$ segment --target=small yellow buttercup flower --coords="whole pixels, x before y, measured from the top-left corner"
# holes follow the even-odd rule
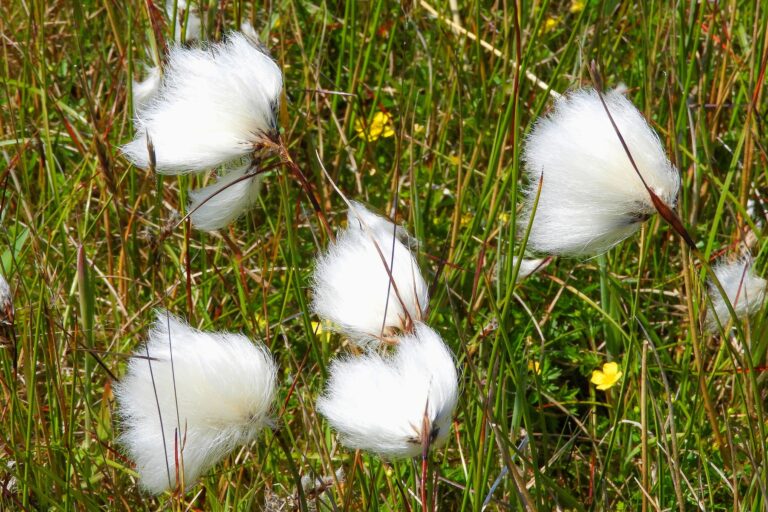
[[[560,22],[559,18],[555,17],[548,17],[544,22],[540,30],[541,33],[548,33],[557,28]]]
[[[591,379],[591,383],[596,385],[598,390],[606,390],[614,386],[621,378],[622,374],[617,363],[615,362],[609,362],[604,364],[602,370],[594,370]]]
[[[528,369],[528,370],[538,375],[541,374],[541,370],[540,363],[537,361],[530,360],[527,365]]]
[[[570,9],[569,9],[571,13],[578,13],[584,10],[584,9],[586,5],[586,1],[584,0],[572,0],[571,2]]]
[[[375,113],[371,122],[367,129],[362,119],[358,118],[355,122],[355,130],[359,136],[363,137],[368,141],[374,141],[380,138],[388,138],[394,135],[394,128],[391,115],[386,112],[379,111]]]

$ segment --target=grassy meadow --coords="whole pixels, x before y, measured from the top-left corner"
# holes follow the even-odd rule
[[[0,510],[429,510],[768,510],[767,307],[727,336],[705,332],[707,265],[746,246],[754,253],[756,274],[768,275],[768,143],[767,130],[768,5],[755,1],[626,2],[595,0],[487,1],[447,0],[290,0],[201,2],[204,38],[213,40],[249,21],[283,69],[286,93],[279,119],[291,155],[307,177],[332,228],[344,226],[347,207],[322,172],[322,165],[345,195],[393,216],[420,240],[418,259],[431,288],[429,320],[457,356],[461,393],[448,443],[431,454],[428,481],[430,508],[420,503],[421,460],[390,461],[344,448],[315,407],[334,357],[352,350],[346,339],[323,328],[308,308],[313,259],[329,239],[299,183],[279,165],[267,174],[259,206],[225,230],[203,234],[183,221],[189,190],[211,181],[208,176],[163,177],[128,165],[118,148],[133,136],[131,84],[159,54],[175,29],[143,1],[9,0],[0,3],[0,270],[10,283],[16,310],[13,325],[0,326]],[[518,282],[514,258],[525,250],[516,237],[522,179],[521,146],[535,119],[549,109],[556,94],[590,83],[590,61],[599,63],[606,88],[621,85],[655,128],[683,180],[677,210],[701,252],[695,256],[657,214],[634,235],[602,256],[586,259],[555,258],[539,273]],[[114,439],[119,432],[112,389],[130,354],[144,340],[156,308],[166,308],[199,328],[240,331],[267,344],[279,365],[275,427],[222,461],[189,491],[152,497],[140,491],[133,466]],[[593,372],[612,360],[623,374],[605,392],[589,382]],[[370,137],[360,128],[390,117],[392,132]]]

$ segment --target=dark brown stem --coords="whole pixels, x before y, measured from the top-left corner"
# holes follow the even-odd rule
[[[592,61],[590,68],[591,77],[601,103],[620,142],[634,170],[648,193],[655,208],[659,214],[683,239],[690,248],[695,251],[696,247],[695,242],[682,223],[677,215],[648,185],[638,167],[603,97],[602,82],[597,67],[596,62]]]
[[[321,206],[311,186],[303,172],[291,157],[285,146],[280,139],[277,144],[276,150],[281,160],[291,171],[297,179],[305,192],[317,216],[320,220],[329,238],[333,241],[334,237],[333,232]]]

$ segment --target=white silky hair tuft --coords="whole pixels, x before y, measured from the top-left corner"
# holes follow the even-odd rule
[[[250,165],[245,165],[232,170],[221,176],[212,184],[189,192],[190,198],[188,209],[193,226],[199,230],[212,231],[224,228],[243,214],[257,202],[263,179],[262,175],[256,175],[250,178],[242,179],[245,175],[256,170]]]
[[[176,3],[176,18],[173,20],[175,25],[175,42],[182,42],[182,27],[186,17],[186,28],[184,42],[189,42],[201,39],[202,26],[198,8],[194,6],[190,9],[187,0],[166,0],[166,13],[169,19],[173,19],[174,9],[174,3]]]
[[[136,115],[152,101],[156,96],[160,88],[162,77],[158,67],[154,66],[147,69],[145,77],[142,81],[133,81],[132,88],[134,116]]]
[[[122,428],[119,440],[136,465],[142,488],[156,494],[177,486],[175,455],[182,466],[186,487],[193,485],[199,477],[236,447],[251,442],[262,428],[270,423],[268,415],[272,404],[275,387],[276,367],[267,349],[262,345],[256,345],[243,335],[223,332],[205,332],[192,328],[181,320],[160,311],[145,346],[136,351],[123,378],[114,386]]]
[[[529,248],[541,253],[582,257],[603,253],[638,230],[642,222],[656,212],[649,195],[631,164],[595,89],[582,89],[571,92],[556,101],[553,111],[538,120],[525,142],[523,156],[528,182],[525,192],[524,211],[519,224],[521,231],[527,227],[542,177],[541,191],[528,242]],[[637,108],[617,90],[604,95],[605,102],[645,181],[667,206],[674,209],[680,184],[679,173],[668,159],[657,135]]]
[[[136,114],[136,137],[122,148],[123,153],[136,167],[149,168],[148,138],[154,147],[156,170],[161,173],[178,174],[204,171],[239,159],[252,153],[258,143],[278,133],[277,114],[282,88],[282,75],[278,66],[263,48],[254,44],[243,34],[236,32],[229,34],[224,42],[211,44],[204,48],[185,48],[179,45],[174,46],[169,53],[163,81],[155,99]]]
[[[418,322],[412,334],[401,336],[393,354],[384,355],[371,351],[360,357],[337,359],[332,362],[325,394],[318,399],[317,408],[339,434],[341,443],[351,449],[363,449],[391,459],[422,455],[423,443],[428,438],[431,447],[440,447],[449,435],[452,418],[458,397],[458,377],[453,355],[436,332],[424,324]]]
[[[531,275],[538,272],[544,268],[548,262],[549,258],[535,259],[537,258],[529,259],[524,258],[519,263],[519,268],[516,282],[519,282],[525,279]],[[513,265],[517,265],[519,260],[518,256],[513,256]]]
[[[248,21],[243,21],[240,26],[240,30],[243,34],[246,37],[254,44],[260,45],[261,43],[260,38],[257,32],[253,26]]]
[[[3,275],[0,273],[0,325],[13,325],[14,320],[15,311],[14,313],[13,295],[9,284]]]
[[[313,292],[312,309],[318,315],[331,323],[333,328],[343,333],[362,346],[374,344],[381,340],[382,336],[389,336],[407,330],[413,322],[423,320],[428,304],[428,287],[422,276],[415,258],[407,246],[409,235],[405,230],[386,219],[372,213],[359,203],[352,203],[348,216],[348,225],[329,246],[326,252],[317,258],[313,281]]]
[[[722,261],[715,266],[713,270],[738,318],[742,320],[758,312],[762,305],[765,298],[768,282],[755,274],[751,258],[745,257],[732,262]],[[709,293],[712,303],[708,311],[706,322],[708,329],[713,332],[718,330],[718,325],[726,326],[731,318],[730,313],[724,299],[714,284],[710,280],[709,287]]]

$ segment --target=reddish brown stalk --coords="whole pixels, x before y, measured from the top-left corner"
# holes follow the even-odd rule
[[[167,52],[167,43],[164,36],[165,26],[164,12],[157,6],[153,0],[145,0],[148,16],[161,62],[164,62]]]
[[[601,103],[620,142],[634,170],[648,193],[655,208],[659,214],[683,239],[692,250],[696,251],[696,244],[686,229],[677,215],[648,185],[638,167],[629,149],[627,144],[616,123],[604,99],[601,79],[597,67],[596,62],[592,61],[590,68],[590,74],[594,85]]]
[[[317,216],[320,220],[329,238],[333,240],[334,236],[329,223],[319,202],[311,186],[303,172],[291,157],[286,147],[279,137],[277,141],[274,145],[273,148],[280,157],[281,161],[288,167],[297,179],[305,192]],[[272,147],[272,144],[267,145]]]
[[[432,438],[431,431],[432,427],[428,412],[428,401],[426,401],[421,430],[422,442],[422,457],[420,487],[420,491],[422,510],[426,512],[431,511],[429,504],[427,489],[427,484],[429,464],[429,451]]]

